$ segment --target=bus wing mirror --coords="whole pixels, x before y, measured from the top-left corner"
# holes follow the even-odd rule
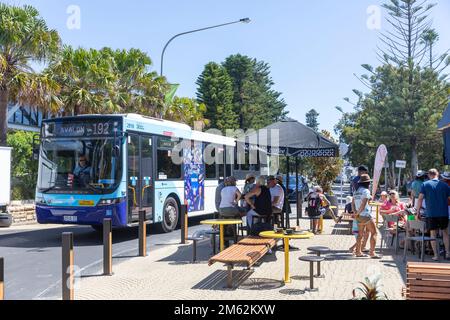
[[[32,156],[33,160],[37,160],[39,159],[40,141],[40,135],[36,134],[37,135],[33,135],[32,146]]]

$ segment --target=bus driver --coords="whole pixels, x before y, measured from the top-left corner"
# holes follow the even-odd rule
[[[85,155],[81,155],[79,158],[79,161],[73,172],[75,184],[76,185],[84,187],[85,186],[90,183],[92,170],[88,163],[87,159]]]

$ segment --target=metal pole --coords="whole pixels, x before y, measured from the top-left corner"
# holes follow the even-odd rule
[[[181,226],[180,230],[181,236],[181,244],[185,244],[186,242],[187,234],[188,232],[187,205],[183,204],[180,209],[180,218]]]
[[[176,38],[182,35],[188,34],[192,33],[206,30],[220,27],[232,24],[244,22],[245,23],[251,22],[249,18],[244,18],[237,21],[226,23],[208,27],[193,30],[177,34],[168,40],[163,49],[161,56],[161,71],[160,76],[163,76],[163,68],[164,54],[168,45]]]
[[[139,210],[139,256],[144,257],[146,256],[147,247],[146,242],[146,238],[147,234],[146,229],[147,224],[146,223],[146,212],[145,210],[141,210],[140,212]]]
[[[62,235],[62,300],[74,300],[74,270],[73,263],[74,265],[73,246],[73,232],[63,232]]]
[[[111,218],[105,218],[103,221],[103,274],[106,275],[112,275],[112,222]]]
[[[289,189],[290,175],[290,158],[288,155],[286,161],[287,162],[286,184],[286,191],[287,193]],[[286,228],[290,228],[289,214],[287,209],[286,207],[285,218],[285,226]],[[286,194],[285,197],[287,196]],[[284,200],[285,202],[285,199]]]
[[[398,182],[397,189],[400,194],[400,187],[401,173],[401,168],[399,168]]]
[[[0,257],[0,300],[4,300],[4,258],[2,257]]]
[[[385,166],[384,171],[385,169],[385,190],[387,193],[388,188],[387,171],[389,168],[388,155],[386,155]]]
[[[299,226],[299,193],[298,186],[299,182],[298,167],[298,157],[295,157],[295,161],[296,177],[296,225]]]

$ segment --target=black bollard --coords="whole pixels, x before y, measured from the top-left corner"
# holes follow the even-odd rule
[[[0,257],[0,300],[4,300],[4,258],[2,257]]]
[[[181,244],[185,244],[188,236],[188,222],[187,209],[187,205],[182,204],[180,210],[180,218],[181,226],[180,230],[181,236]]]
[[[73,267],[74,262],[73,247],[74,246],[73,239],[73,232],[63,232],[62,235],[62,300],[74,300],[74,265]]]
[[[103,274],[106,275],[112,275],[112,222],[111,218],[105,218],[103,221],[103,270],[104,270]]]

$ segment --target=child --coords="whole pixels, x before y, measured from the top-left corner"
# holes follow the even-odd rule
[[[345,213],[353,214],[352,205],[351,206],[352,201],[352,197],[351,196],[347,196],[346,199],[346,203],[345,207],[344,212]]]

